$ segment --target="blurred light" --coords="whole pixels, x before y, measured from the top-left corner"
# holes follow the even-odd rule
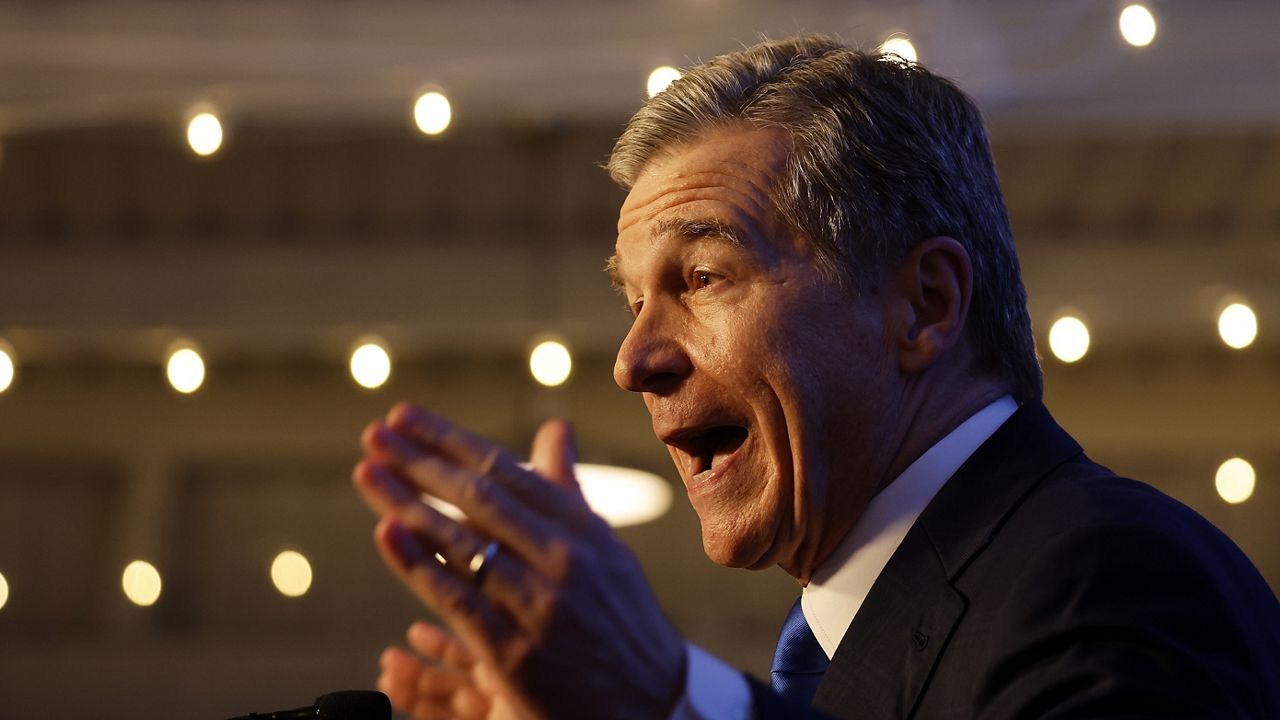
[[[160,574],[154,566],[144,560],[135,560],[126,567],[122,576],[122,587],[127,598],[136,605],[144,607],[154,604],[160,595],[162,586]]]
[[[9,587],[6,579],[2,573],[0,573],[0,609],[2,609],[6,604],[9,597]]]
[[[1215,486],[1220,497],[1225,501],[1232,504],[1242,503],[1250,498],[1255,488],[1256,476],[1254,469],[1246,460],[1236,457],[1223,462],[1218,469],[1215,476]]]
[[[575,474],[589,507],[614,527],[634,525],[651,521],[663,515],[671,507],[673,495],[670,485],[659,476],[636,469],[606,465],[578,463],[574,465]],[[451,518],[461,520],[466,518],[457,507],[429,495],[423,495],[423,500]],[[526,469],[531,469],[530,463],[520,463]]]
[[[417,100],[414,107],[414,116],[417,126],[423,134],[434,135],[442,133],[449,125],[451,121],[451,107],[447,98],[440,92],[433,91],[422,94]]]
[[[298,597],[304,595],[310,588],[313,577],[311,565],[305,556],[295,551],[287,550],[279,553],[272,562],[270,571],[273,584],[280,593],[288,597]]]
[[[662,515],[670,508],[672,501],[672,492],[669,484],[657,475],[630,468],[590,464],[575,464],[575,472],[585,497],[592,510],[606,519],[611,526],[618,527],[638,524],[654,520]]]
[[[187,394],[193,393],[201,387],[205,378],[205,364],[198,351],[189,344],[180,341],[168,356],[166,363],[166,373],[171,386],[180,393]]]
[[[1080,319],[1071,315],[1064,315],[1052,324],[1049,334],[1049,343],[1052,353],[1060,360],[1067,363],[1073,363],[1081,359],[1087,353],[1090,343],[1090,335],[1086,324]]]
[[[1243,303],[1232,303],[1222,310],[1218,319],[1218,332],[1223,342],[1230,347],[1236,349],[1242,349],[1253,343],[1256,338],[1258,329],[1256,315],[1248,305]]]
[[[210,112],[200,112],[191,118],[187,127],[187,137],[189,145],[196,154],[202,156],[210,156],[219,150],[223,141],[223,131],[221,123],[217,116]]]
[[[1119,17],[1119,28],[1124,39],[1131,45],[1137,47],[1145,47],[1152,42],[1156,34],[1156,22],[1154,17],[1148,9],[1142,5],[1134,4],[1124,8]]]
[[[682,75],[678,69],[670,66],[661,66],[654,69],[649,75],[647,81],[647,92],[649,97],[653,97],[664,90],[674,81],[680,79]]]
[[[13,349],[5,340],[0,340],[0,393],[4,392],[12,385],[16,372],[15,354]]]
[[[892,54],[912,63],[917,62],[918,58],[916,49],[913,43],[906,36],[900,35],[894,35],[885,40],[880,49],[880,54],[885,55]]]
[[[364,388],[375,389],[381,386],[388,380],[391,370],[391,360],[388,352],[381,340],[369,339],[364,341],[352,352],[350,360],[350,372],[355,381]]]
[[[563,384],[570,375],[572,368],[572,359],[569,351],[565,345],[555,340],[547,340],[536,345],[530,353],[529,364],[531,372],[535,379],[544,386],[553,387]]]

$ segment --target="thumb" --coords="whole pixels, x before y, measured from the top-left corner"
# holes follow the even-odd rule
[[[577,489],[577,483],[574,471],[576,453],[572,425],[565,420],[554,419],[544,422],[535,435],[532,445],[530,459],[534,471],[556,484]]]

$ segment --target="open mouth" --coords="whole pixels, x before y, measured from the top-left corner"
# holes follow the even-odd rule
[[[682,434],[677,438],[670,439],[667,443],[681,450],[688,456],[688,477],[693,478],[722,469],[725,464],[745,442],[748,436],[747,428],[739,426],[727,425],[704,428]]]

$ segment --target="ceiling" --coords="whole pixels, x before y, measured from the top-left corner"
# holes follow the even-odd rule
[[[688,0],[661,2],[367,2],[266,0],[261,2],[17,2],[0,5],[0,132],[12,134],[75,126],[178,120],[197,102],[216,103],[232,123],[254,119],[402,123],[417,92],[430,85],[447,91],[459,122],[482,122],[513,117],[565,120],[626,118],[641,99],[647,72],[659,64],[684,65],[768,36],[820,31],[873,48],[891,33],[905,33],[915,41],[923,62],[958,81],[976,96],[994,121],[1058,128],[1083,124],[1274,124],[1280,121],[1280,74],[1275,73],[1280,5],[1273,2],[1153,2],[1160,30],[1151,47],[1127,47],[1116,29],[1119,2],[1028,3],[1003,0],[988,2],[765,2],[741,0]]]

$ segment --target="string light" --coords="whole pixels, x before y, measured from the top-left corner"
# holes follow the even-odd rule
[[[370,389],[375,389],[385,384],[389,377],[391,370],[391,359],[385,343],[380,338],[368,337],[361,340],[353,351],[350,358],[350,371],[354,380],[363,387]]]
[[[450,124],[452,115],[450,102],[444,94],[436,91],[430,91],[419,96],[414,105],[414,116],[415,122],[420,131],[428,135],[437,135],[444,132]]]
[[[193,152],[200,156],[205,157],[212,155],[219,150],[223,142],[223,130],[221,122],[217,116],[211,111],[204,111],[196,114],[189,120],[187,128],[187,137],[188,143]]]
[[[648,95],[651,98],[664,90],[674,81],[679,79],[683,76],[678,69],[670,66],[660,66],[651,71],[648,77],[646,86]]]
[[[186,340],[180,340],[172,344],[166,360],[166,374],[170,384],[174,389],[183,394],[192,394],[201,387],[205,378],[205,364],[194,344]]]
[[[308,591],[312,583],[313,575],[311,566],[307,558],[299,552],[291,550],[286,550],[279,553],[272,562],[270,573],[274,585],[279,592],[287,597],[300,597]]]
[[[1142,5],[1134,4],[1124,8],[1119,17],[1119,26],[1122,37],[1131,45],[1135,47],[1145,47],[1153,41],[1157,31],[1156,20],[1150,11]]]
[[[1256,482],[1256,474],[1252,465],[1242,458],[1236,457],[1227,460],[1220,465],[1215,475],[1215,487],[1220,497],[1225,501],[1232,504],[1239,504],[1249,499],[1253,493]]]
[[[556,340],[544,340],[536,345],[530,353],[529,360],[530,371],[537,382],[545,386],[552,387],[561,385],[568,379],[572,370],[572,357],[567,347],[562,343]]]
[[[1054,322],[1049,333],[1049,343],[1051,351],[1060,361],[1067,363],[1075,363],[1085,356],[1089,348],[1090,342],[1090,334],[1087,326],[1083,320],[1067,313]]]
[[[12,384],[16,375],[16,354],[11,345],[2,339],[0,339],[0,393],[5,392]]]
[[[912,41],[904,35],[892,35],[880,46],[880,53],[883,55],[895,55],[909,62],[914,63],[918,61],[918,57],[916,49]]]
[[[161,577],[157,569],[151,564],[143,560],[134,560],[127,565],[122,575],[122,588],[127,598],[136,605],[143,607],[151,606],[157,601],[161,593],[162,585]]]
[[[1234,349],[1242,349],[1252,344],[1256,338],[1258,330],[1257,319],[1256,315],[1250,306],[1242,302],[1236,302],[1228,305],[1220,312],[1218,319],[1218,333],[1223,342],[1228,346]]]

